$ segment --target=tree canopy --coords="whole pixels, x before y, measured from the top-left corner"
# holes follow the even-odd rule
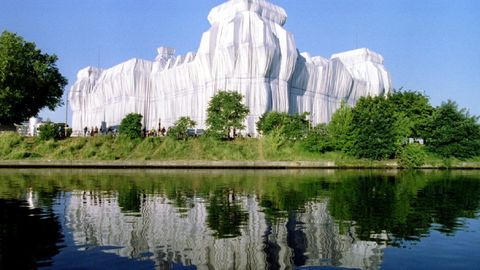
[[[284,112],[268,112],[263,115],[257,123],[257,128],[262,134],[267,135],[274,131],[277,132],[286,139],[295,141],[300,140],[306,137],[310,126],[310,121],[307,119],[308,113],[290,115]]]
[[[429,98],[425,95],[417,91],[403,91],[401,88],[400,90],[396,90],[388,96],[388,100],[394,107],[397,112],[402,112],[408,120],[410,126],[409,127],[408,137],[415,138],[424,138],[428,131],[426,131],[426,125],[433,113],[434,107],[430,105]]]
[[[429,133],[426,137],[427,146],[430,151],[445,157],[450,157],[467,158],[480,155],[480,126],[477,122],[479,117],[470,116],[465,109],[459,109],[457,104],[454,102],[449,100],[436,108],[428,124]]]
[[[56,65],[58,59],[56,55],[51,55],[41,52],[34,43],[25,41],[24,39],[16,34],[4,31],[0,37],[0,124],[5,125],[9,125],[27,120],[30,116],[36,116],[40,110],[46,107],[53,110],[62,103],[61,98],[63,94],[63,89],[67,83],[67,79],[61,75]]]
[[[131,139],[134,139],[141,138],[142,124],[141,122],[143,117],[141,114],[134,113],[130,113],[123,118],[120,125],[119,130],[121,136]]]
[[[169,130],[168,133],[169,136],[178,140],[184,140],[188,138],[187,130],[196,126],[196,122],[194,121],[189,117],[180,117]]]
[[[388,159],[394,157],[402,140],[407,140],[407,135],[404,128],[404,120],[403,115],[395,110],[395,108],[389,100],[381,95],[376,97],[364,97],[360,98],[353,110],[352,117],[352,128],[353,132],[352,141],[352,154],[357,157],[376,159]]]
[[[352,113],[353,109],[344,102],[343,101],[340,107],[333,115],[330,122],[327,127],[328,132],[330,136],[331,144],[333,149],[339,151],[347,152],[351,149],[352,143]]]
[[[207,110],[207,119],[208,131],[210,135],[217,137],[226,139],[230,138],[230,133],[233,132],[234,137],[237,131],[245,128],[243,123],[249,112],[248,107],[242,103],[243,96],[237,92],[219,91],[210,101]]]

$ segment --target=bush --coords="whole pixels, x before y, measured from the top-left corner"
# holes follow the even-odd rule
[[[60,139],[61,137],[60,132],[61,134],[61,129],[59,129],[58,125],[50,122],[48,122],[43,124],[38,128],[39,134],[39,138],[44,141],[53,139],[54,140]]]
[[[186,117],[181,117],[180,119],[175,122],[173,127],[170,128],[168,132],[168,136],[174,138],[178,140],[186,140],[188,136],[187,131],[190,128],[192,128],[196,126],[196,122],[191,119],[192,118]]]
[[[330,140],[327,127],[325,124],[320,124],[313,129],[309,131],[306,137],[302,142],[303,147],[306,151],[311,152],[317,152],[324,153],[328,151],[333,151]]]
[[[403,147],[398,154],[398,159],[400,163],[403,167],[410,168],[414,168],[419,167],[425,164],[425,161],[427,157],[427,154],[424,146],[417,143],[412,143],[414,144],[409,144]]]
[[[126,138],[133,139],[141,138],[141,135],[142,125],[141,121],[143,117],[141,114],[134,113],[130,113],[123,118],[120,125],[119,130],[121,136]]]
[[[309,129],[310,123],[308,119],[307,120],[308,113],[300,114],[289,115],[288,113],[278,112],[266,112],[260,119],[257,123],[257,129],[264,135],[268,135],[273,132],[278,133],[286,139],[294,141],[304,139],[307,135]]]
[[[342,102],[341,106],[332,116],[332,118],[327,127],[330,138],[331,145],[333,149],[337,151],[348,152],[352,149],[353,133],[352,123],[353,113],[353,109],[346,104],[347,103]]]

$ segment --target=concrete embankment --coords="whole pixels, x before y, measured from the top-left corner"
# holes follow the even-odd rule
[[[80,169],[85,168],[108,169],[401,169],[403,168],[394,161],[378,162],[374,162],[366,164],[338,164],[333,161],[141,161],[137,160],[125,161],[94,161],[60,160],[15,160],[11,161],[0,161],[0,168],[76,168]],[[480,169],[480,162],[459,162],[454,164],[450,164],[448,167],[444,165],[425,165],[418,169]]]

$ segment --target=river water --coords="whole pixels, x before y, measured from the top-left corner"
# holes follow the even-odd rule
[[[0,170],[0,269],[313,269],[479,269],[480,261],[480,171],[388,171],[283,170],[277,171],[141,170]]]

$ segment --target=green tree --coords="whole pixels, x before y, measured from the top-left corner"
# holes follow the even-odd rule
[[[388,101],[392,103],[395,108],[396,112],[402,112],[407,119],[408,126],[409,131],[407,136],[411,138],[424,138],[428,134],[428,130],[426,125],[432,115],[434,109],[431,105],[428,98],[425,94],[415,91],[410,90],[406,91],[400,89],[392,92],[388,97]]]
[[[428,150],[444,157],[448,157],[467,158],[480,155],[480,126],[478,123],[478,117],[472,116],[464,109],[458,109],[458,105],[454,102],[449,100],[438,107],[435,110],[428,125],[430,131],[426,139]]]
[[[352,126],[353,112],[352,114],[353,109],[344,102],[343,101],[340,107],[332,116],[332,118],[327,127],[331,140],[331,145],[334,150],[340,151],[347,152],[351,149],[352,145],[352,139],[353,133]]]
[[[208,132],[215,137],[228,139],[232,131],[235,138],[237,130],[245,128],[243,124],[244,121],[249,112],[248,107],[242,103],[242,95],[236,92],[219,91],[210,101],[207,110],[207,118]]]
[[[256,122],[257,130],[260,132],[264,135],[267,135],[271,132],[275,130],[279,130],[283,128],[284,126],[288,125],[290,116],[288,113],[282,112],[277,112],[271,111],[273,112],[267,112],[262,115],[257,123]]]
[[[288,113],[280,112],[268,112],[263,115],[257,123],[257,129],[264,135],[268,135],[273,133],[271,132],[279,133],[284,139],[293,140],[301,140],[307,136],[310,125],[308,118],[307,120],[308,113],[289,115]]]
[[[377,97],[364,97],[360,98],[352,112],[352,147],[350,153],[359,158],[367,158],[380,160],[383,159],[393,158],[403,144],[407,142],[408,130],[408,122],[403,112],[397,112],[395,106],[385,97],[379,96]]]
[[[121,136],[131,139],[136,139],[141,137],[142,123],[141,123],[143,116],[140,114],[134,113],[130,113],[123,118],[120,125],[119,131]]]
[[[38,49],[34,43],[27,42],[21,37],[5,30],[0,37],[0,124],[5,125],[9,125],[24,121],[30,117],[37,115],[40,110],[46,107],[52,110],[57,106],[61,104],[61,98],[63,94],[63,89],[68,82],[60,73],[56,65],[57,56],[43,53]]]
[[[167,135],[178,140],[184,140],[188,138],[187,130],[196,126],[196,122],[191,119],[192,118],[186,117],[181,117],[180,119],[175,122],[173,127],[170,128]]]

